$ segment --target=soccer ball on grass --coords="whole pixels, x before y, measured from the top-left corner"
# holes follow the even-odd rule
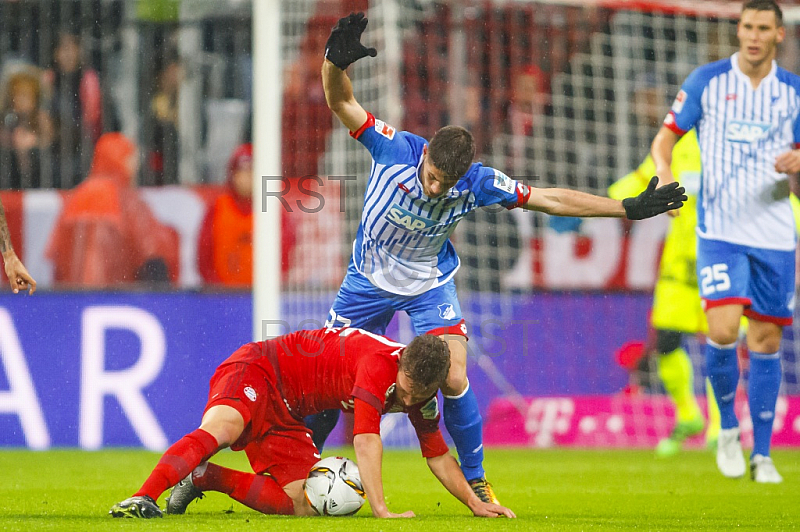
[[[304,485],[306,499],[319,515],[344,516],[355,514],[365,502],[365,495],[357,465],[351,460],[341,457],[327,457],[313,466]]]

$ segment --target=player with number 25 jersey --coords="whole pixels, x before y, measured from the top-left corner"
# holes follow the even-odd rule
[[[724,476],[735,478],[744,476],[746,469],[734,405],[739,372],[736,355],[739,321],[743,313],[750,321],[747,339],[750,356],[748,395],[755,444],[750,459],[751,478],[760,483],[777,483],[782,481],[769,455],[777,397],[781,382],[780,346],[783,326],[791,324],[794,311],[795,269],[795,232],[790,204],[789,175],[800,171],[800,77],[776,66],[777,45],[785,38],[781,8],[772,0],[749,0],[744,4],[737,28],[739,51],[729,58],[701,66],[686,79],[651,148],[659,175],[669,180],[672,148],[683,133],[696,126],[701,155],[702,173],[697,209],[698,213],[697,273],[709,328],[706,347],[708,373],[720,411],[721,427],[717,449],[717,466]]]

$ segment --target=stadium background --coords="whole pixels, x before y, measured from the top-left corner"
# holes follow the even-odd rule
[[[15,184],[0,165],[0,191],[17,251],[41,286],[33,298],[0,293],[0,445],[31,448],[133,446],[161,449],[197,424],[211,371],[237,346],[251,339],[252,291],[207,285],[199,274],[197,240],[204,214],[222,189],[228,155],[251,135],[253,6],[248,0],[59,0],[0,0],[0,84],[20,68],[50,69],[58,33],[66,28],[80,35],[85,63],[97,72],[102,95],[102,130],[121,130],[140,144],[142,196],[157,218],[178,234],[180,265],[174,283],[109,290],[58,285],[46,249],[65,197],[88,171],[92,142],[83,138],[78,172],[66,178],[54,148],[40,150],[37,179]],[[347,136],[325,105],[318,73],[325,40],[337,18],[350,11],[365,10],[371,22],[363,41],[379,49],[378,58],[357,62],[350,71],[361,105],[393,125],[427,136],[447,123],[463,124],[476,134],[480,159],[534,186],[560,185],[598,193],[640,163],[655,132],[643,117],[654,106],[665,112],[680,80],[697,65],[732,53],[738,3],[492,2],[302,0],[281,2],[282,95],[281,176],[292,209],[282,211],[285,258],[280,271],[282,328],[295,329],[321,325],[342,277],[358,221],[369,161],[367,153]],[[647,316],[665,218],[632,224],[614,220],[586,220],[576,224],[538,214],[485,210],[462,222],[454,238],[463,266],[456,279],[472,339],[471,378],[483,408],[487,445],[649,447],[671,430],[672,410],[657,383],[653,364],[624,370],[614,356],[626,342],[648,342]],[[784,380],[776,425],[776,445],[800,445],[797,325],[787,329],[783,350]],[[789,34],[778,61],[789,70],[798,71],[796,10],[786,9]],[[388,444],[409,447],[414,441],[403,418],[387,417],[382,428]],[[154,99],[165,91],[173,97],[174,117],[166,123],[155,111]],[[398,315],[389,335],[409,341],[409,321]],[[703,372],[697,339],[687,341],[698,376]]]

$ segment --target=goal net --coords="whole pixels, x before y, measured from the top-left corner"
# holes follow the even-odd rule
[[[344,199],[337,207],[335,241],[326,243],[326,254],[309,244],[295,262],[301,274],[283,288],[287,320],[314,317],[323,322],[344,272],[359,221],[370,157],[325,108],[320,86],[313,80],[328,33],[338,17],[350,11],[365,10],[370,21],[362,42],[378,49],[378,57],[357,62],[349,70],[357,99],[365,108],[391,124],[428,138],[447,123],[463,125],[474,133],[481,161],[534,186],[563,186],[603,195],[610,184],[640,165],[682,81],[696,66],[731,55],[738,48],[735,34],[739,3],[695,2],[445,1],[429,0],[298,0],[282,2],[285,69],[291,76],[307,67],[306,83],[282,129],[287,134],[320,139],[312,157],[299,143],[288,175],[319,174],[327,187],[331,176],[357,176],[354,180],[335,180],[334,197]],[[472,332],[470,378],[480,398],[485,420],[492,415],[492,398],[507,397],[531,434],[530,445],[548,445],[558,441],[533,435],[542,424],[531,397],[616,395],[634,378],[645,394],[614,400],[624,421],[633,425],[605,444],[648,445],[671,429],[673,414],[668,402],[647,403],[650,397],[662,394],[652,359],[630,376],[613,362],[614,353],[626,340],[645,340],[651,292],[666,220],[625,224],[617,220],[592,219],[575,222],[517,210],[485,209],[463,220],[453,239],[463,264],[456,280],[463,312]],[[783,348],[784,396],[800,396],[797,327],[787,329]],[[779,63],[788,70],[799,70],[797,8],[784,8],[787,37],[780,50]],[[704,396],[702,347],[696,338],[684,338],[696,369],[696,393]],[[409,445],[415,440],[406,423],[390,418],[385,429],[390,442]],[[409,320],[400,315],[389,333],[406,342],[412,337]],[[319,218],[319,231],[329,228],[330,219]],[[297,157],[308,157],[308,166],[296,165]]]

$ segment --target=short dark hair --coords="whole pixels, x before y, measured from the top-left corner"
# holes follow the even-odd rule
[[[746,10],[765,11],[772,11],[775,15],[777,27],[783,27],[783,21],[782,10],[774,0],[748,0],[743,3],[742,12]]]
[[[475,153],[475,143],[472,134],[464,128],[457,126],[445,126],[437,131],[431,140],[428,150],[431,163],[449,178],[459,179],[467,172],[472,163]]]
[[[450,367],[450,353],[447,343],[437,336],[425,334],[417,337],[408,344],[400,358],[399,367],[408,377],[415,388],[425,389],[435,385],[440,386],[446,380]]]

